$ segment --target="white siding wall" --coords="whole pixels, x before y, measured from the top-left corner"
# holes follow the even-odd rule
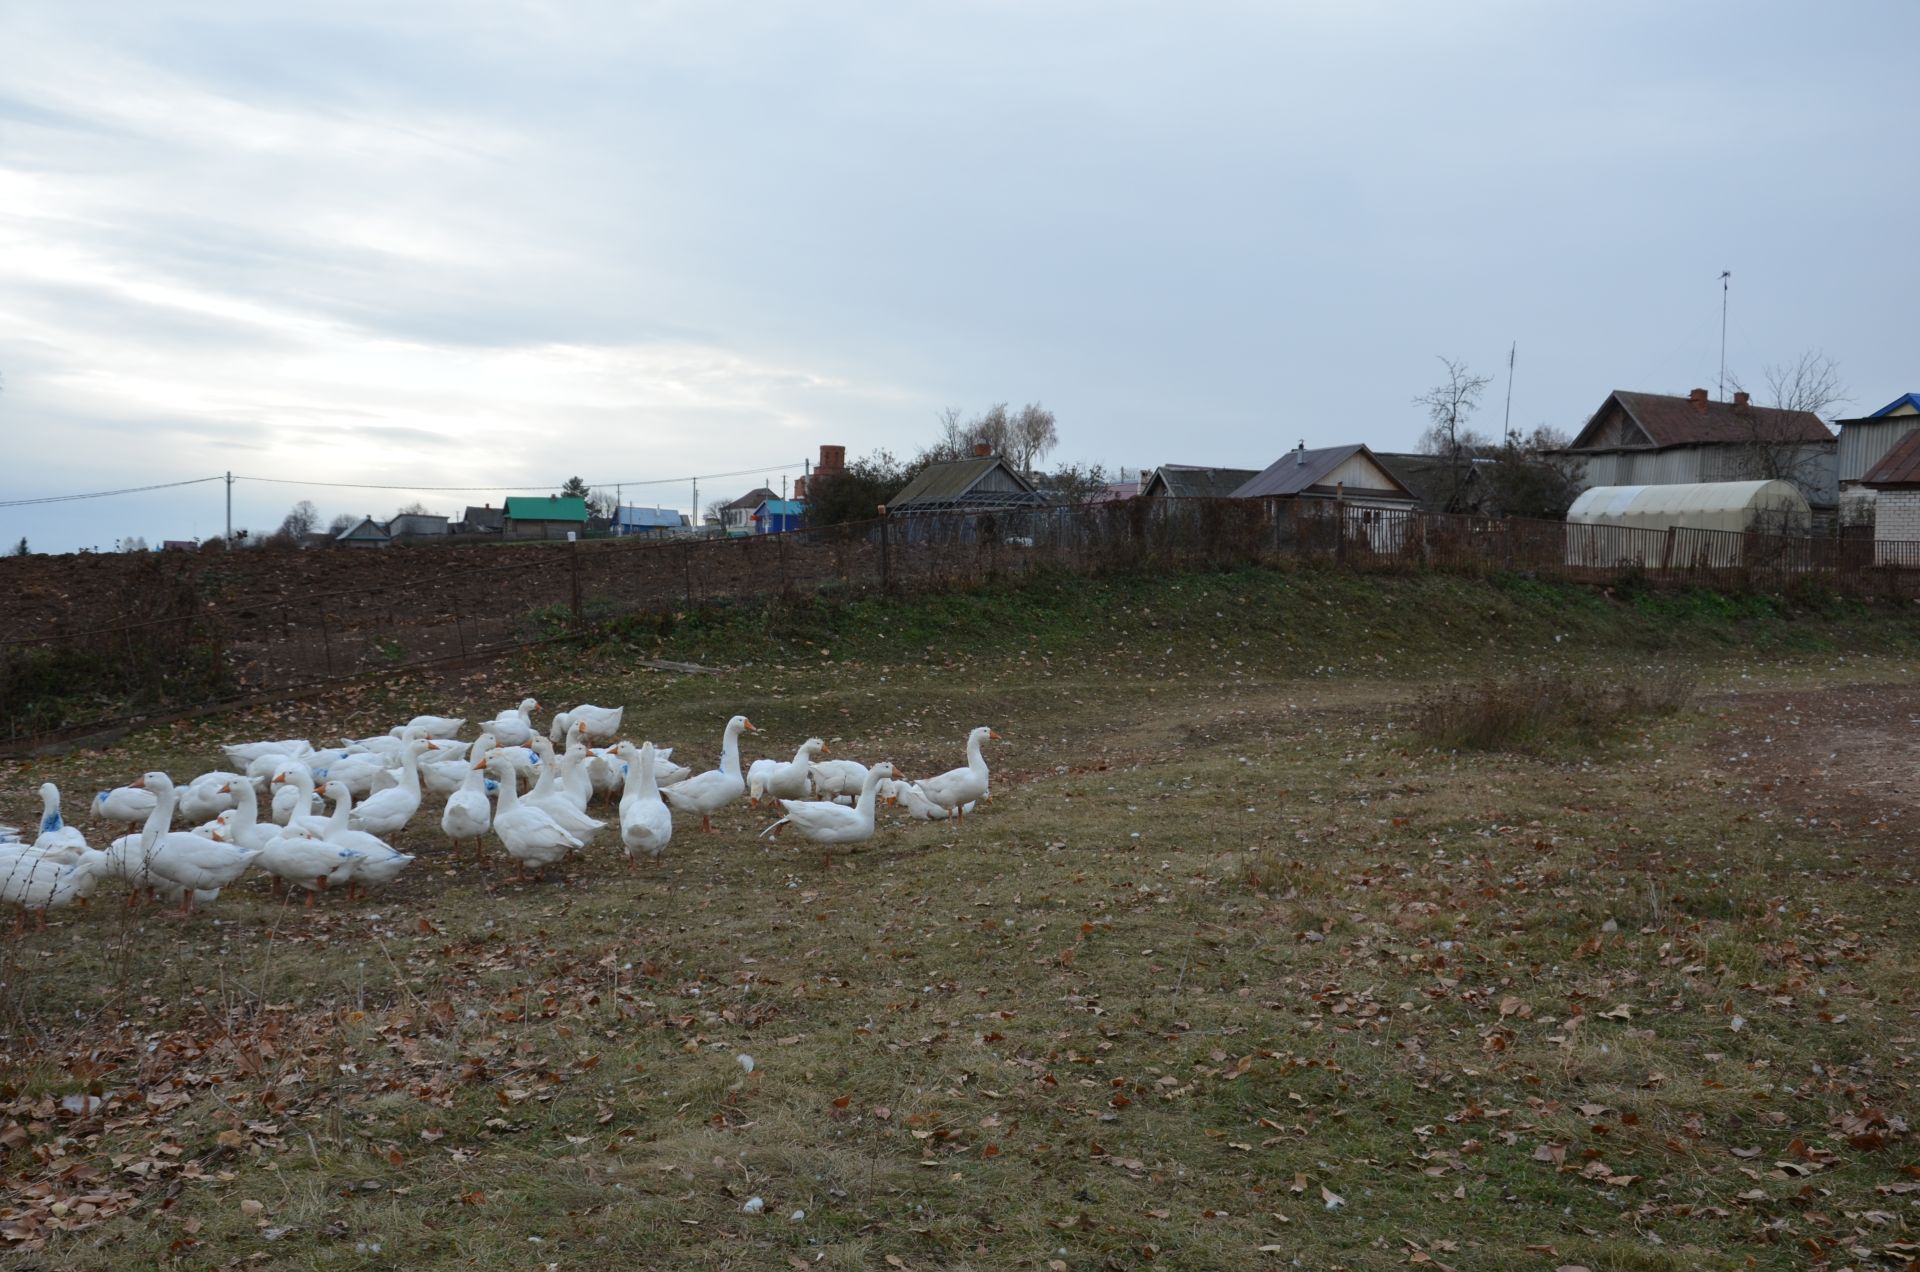
[[[1395,491],[1394,483],[1378,466],[1364,455],[1357,453],[1338,466],[1319,483],[1329,487],[1343,482],[1349,495],[1362,491]]]

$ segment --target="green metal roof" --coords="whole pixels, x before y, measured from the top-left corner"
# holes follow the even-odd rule
[[[585,499],[578,497],[554,496],[510,497],[505,500],[505,516],[510,519],[536,521],[587,521],[588,515]]]

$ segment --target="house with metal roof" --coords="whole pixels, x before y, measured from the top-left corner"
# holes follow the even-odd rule
[[[1165,464],[1154,469],[1144,477],[1140,494],[1149,497],[1174,497],[1224,498],[1257,474],[1258,470],[1237,468],[1171,464]]]
[[[392,538],[386,527],[367,515],[334,537],[333,541],[336,546],[360,548],[386,548],[391,546]]]
[[[1861,484],[1873,492],[1873,532],[1876,543],[1920,543],[1920,429],[1905,434],[1863,477]],[[1906,551],[1890,552],[1884,548],[1876,548],[1876,562],[1890,559],[1895,563],[1910,564]]]
[[[1831,513],[1837,502],[1834,434],[1814,413],[1756,406],[1746,392],[1736,392],[1731,402],[1711,401],[1705,389],[1695,388],[1686,397],[1617,390],[1609,394],[1564,453],[1583,463],[1585,486],[1667,485],[1774,479],[1788,480],[1799,487],[1816,513]]]
[[[1920,394],[1906,393],[1868,415],[1838,420],[1839,434],[1837,449],[1836,474],[1844,522],[1872,523],[1873,486],[1866,481],[1867,475],[1908,436],[1920,431]],[[1863,511],[1856,517],[1848,511],[1856,505]]]
[[[757,506],[751,515],[750,524],[754,534],[774,534],[800,529],[804,523],[805,504],[797,500],[765,499]]]
[[[610,528],[613,535],[623,537],[636,535],[659,538],[682,534],[689,529],[689,521],[686,515],[673,509],[623,505],[616,509]]]
[[[753,533],[752,515],[762,502],[780,497],[772,490],[764,486],[751,491],[727,504],[722,511],[721,523],[723,532],[731,538]]]
[[[399,542],[410,542],[423,539],[445,537],[450,533],[450,520],[447,516],[421,513],[402,513],[394,516],[387,524],[387,531],[392,539]]]
[[[585,499],[577,496],[548,495],[544,496],[509,497],[504,504],[504,536],[510,539],[565,539],[569,533],[584,536],[588,521],[588,511]]]
[[[999,455],[989,453],[928,465],[888,502],[888,513],[901,514],[964,511],[979,511],[1043,506],[1048,502],[1029,479]]]
[[[1412,509],[1417,498],[1363,443],[1308,449],[1302,444],[1233,490],[1233,497],[1330,501],[1337,500],[1356,506],[1384,509]]]

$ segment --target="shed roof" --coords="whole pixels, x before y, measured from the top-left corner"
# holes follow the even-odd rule
[[[1029,481],[997,454],[929,464],[889,501],[890,510],[918,509],[1021,506],[1046,502]],[[1018,489],[1012,491],[976,491],[979,482],[997,469],[1010,476]]]
[[[1613,450],[1619,447],[1589,445],[1591,436],[1603,422],[1610,406],[1616,403],[1657,449],[1675,446],[1742,443],[1759,437],[1769,441],[1831,442],[1833,434],[1819,418],[1810,412],[1710,401],[1696,401],[1692,397],[1616,390],[1600,405],[1568,450],[1596,449]]]
[[[521,496],[510,497],[506,500],[505,517],[517,520],[542,521],[587,521],[588,513],[585,499],[575,496],[550,495],[525,497]]]
[[[1879,418],[1897,414],[1909,414],[1920,413],[1920,393],[1905,393],[1865,418]]]
[[[1391,486],[1384,488],[1369,488],[1369,493],[1377,494],[1383,491],[1412,501],[1416,496],[1363,444],[1349,444],[1340,446],[1289,451],[1267,468],[1234,490],[1234,497],[1297,496],[1325,483],[1326,479],[1345,462],[1357,455],[1363,455]]]
[[[751,491],[726,505],[727,511],[751,510],[758,507],[761,502],[779,497],[770,488],[763,486]]]
[[[1223,467],[1165,464],[1153,470],[1142,485],[1143,493],[1156,493],[1156,486],[1164,488],[1163,494],[1173,497],[1203,497],[1222,498],[1230,496],[1236,489],[1257,475],[1259,470]]]
[[[682,514],[673,509],[622,505],[616,511],[614,523],[625,528],[678,528],[683,525]]]
[[[1862,478],[1862,483],[1870,487],[1879,487],[1920,485],[1920,430],[1908,434],[1893,446]]]

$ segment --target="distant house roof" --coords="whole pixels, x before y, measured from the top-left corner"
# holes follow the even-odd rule
[[[1864,418],[1879,418],[1893,415],[1920,414],[1920,393],[1906,393]]]
[[[1361,456],[1385,482],[1381,487],[1352,487],[1350,492],[1357,495],[1363,491],[1371,497],[1403,498],[1410,502],[1415,500],[1415,495],[1362,444],[1349,444],[1340,446],[1289,451],[1270,466],[1234,490],[1233,496],[1244,498],[1332,494],[1333,489],[1328,480],[1345,462]]]
[[[765,500],[778,498],[775,492],[769,488],[763,486],[749,492],[726,505],[726,511],[750,511],[760,505]]]
[[[1861,482],[1868,487],[1908,486],[1920,485],[1920,430],[1905,436],[1864,475]]]
[[[1258,470],[1235,468],[1166,464],[1154,469],[1144,482],[1141,493],[1152,496],[1225,498],[1256,475]]]
[[[488,506],[483,507],[467,506],[460,521],[475,529],[503,529],[505,510]]]
[[[1570,451],[1662,448],[1685,445],[1731,444],[1751,441],[1757,436],[1773,442],[1795,441],[1818,442],[1832,441],[1834,435],[1814,413],[1715,401],[1703,398],[1616,390],[1611,392],[1569,447]],[[1617,406],[1645,440],[1600,441],[1598,436]]]
[[[376,542],[390,541],[390,535],[384,526],[367,516],[342,531],[334,537],[336,542],[359,541]]]
[[[888,502],[889,511],[930,511],[1039,505],[1047,502],[1031,482],[999,456],[988,455],[928,465]]]
[[[1107,483],[1104,488],[1094,494],[1088,502],[1094,503],[1117,502],[1137,497],[1141,492],[1142,482],[1136,481],[1115,481]]]
[[[680,528],[684,523],[683,514],[673,509],[622,505],[616,512],[613,524],[628,529]]]
[[[1483,473],[1497,461],[1490,458],[1469,457],[1463,466],[1443,456],[1415,453],[1377,453],[1376,458],[1414,494],[1424,508],[1443,511],[1458,511],[1463,509],[1447,505],[1463,503],[1477,510],[1489,495]]]
[[[585,499],[581,497],[550,495],[549,496],[509,497],[505,502],[505,516],[512,520],[585,522],[589,518]]]
[[[794,500],[768,499],[762,501],[754,510],[757,515],[798,516],[802,514],[805,506],[802,502]]]

